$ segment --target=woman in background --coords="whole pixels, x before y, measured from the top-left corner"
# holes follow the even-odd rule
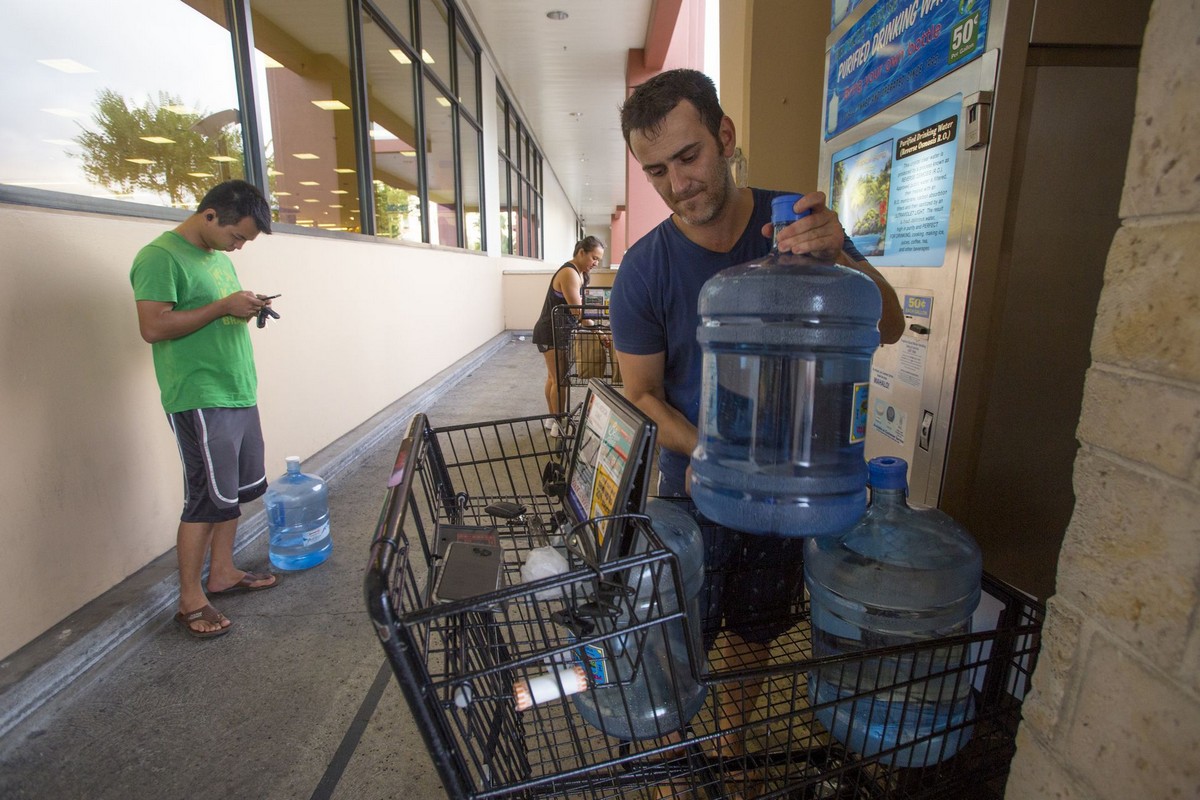
[[[591,325],[593,321],[582,318],[583,290],[588,284],[589,274],[602,260],[605,248],[600,239],[594,236],[588,236],[575,244],[573,258],[561,266],[552,277],[539,318],[534,326],[532,340],[544,356],[547,369],[545,395],[550,415],[561,415],[564,411],[558,377],[565,373],[567,368],[566,348],[569,331],[577,324]],[[565,305],[572,306],[569,313],[554,313],[554,308]],[[551,435],[559,435],[556,422],[548,422]]]

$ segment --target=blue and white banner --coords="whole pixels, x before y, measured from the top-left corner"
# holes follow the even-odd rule
[[[825,139],[829,139],[869,118],[878,112],[935,81],[982,54],[986,42],[990,0],[881,0],[831,48],[826,101]]]

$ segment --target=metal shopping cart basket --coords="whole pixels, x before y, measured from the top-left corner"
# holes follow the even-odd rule
[[[690,638],[663,663],[642,655],[668,639],[667,629],[688,622],[676,560],[643,516],[627,516],[627,554],[602,562],[580,548],[564,547],[567,571],[522,584],[519,568],[534,548],[554,546],[564,518],[560,501],[564,445],[547,436],[540,417],[434,429],[421,413],[414,418],[399,450],[374,539],[365,587],[369,615],[450,798],[854,798],[1002,798],[1024,696],[1039,648],[1043,609],[1022,594],[985,575],[985,593],[991,619],[982,631],[924,644],[831,659],[813,659],[805,603],[793,610],[791,629],[776,640],[767,666],[748,670],[729,657],[706,659]],[[925,766],[896,767],[895,751],[862,756],[831,737],[818,718],[837,704],[809,702],[808,679],[820,671],[851,670],[882,657],[934,660],[940,653],[939,681],[969,685],[974,709],[969,718],[949,727],[967,741],[955,755]],[[703,701],[687,722],[634,740],[620,726],[599,726],[584,712],[608,692],[610,714],[632,713],[638,679],[664,669],[668,686],[704,685]],[[446,548],[460,541],[502,551],[499,561],[478,561],[476,595],[445,592]],[[922,683],[911,679],[862,691],[857,702],[887,702],[903,711]],[[761,690],[751,711],[735,723],[728,709],[732,697]],[[652,577],[652,593],[637,600],[624,588],[633,574]],[[682,711],[683,697],[667,698],[665,720]],[[530,706],[523,692],[536,685],[541,696]],[[607,658],[605,683],[598,680],[596,667]],[[841,707],[856,700],[853,694],[838,698]]]
[[[593,305],[559,305],[552,310],[555,347],[560,349],[558,385],[568,413],[576,407],[571,403],[572,394],[577,394],[593,379],[599,379],[612,386],[619,387],[623,385],[620,369],[612,348],[608,311],[606,307]],[[589,325],[575,324],[578,315],[589,321]]]

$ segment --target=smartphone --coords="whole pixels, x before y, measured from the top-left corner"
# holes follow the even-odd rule
[[[449,544],[434,589],[434,601],[439,602],[449,602],[491,593],[500,587],[503,573],[503,549],[497,546],[455,540]]]

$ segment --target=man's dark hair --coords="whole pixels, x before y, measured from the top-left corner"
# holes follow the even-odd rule
[[[580,252],[590,252],[598,247],[605,247],[604,243],[596,236],[587,236],[576,243],[573,254],[577,254]]]
[[[644,131],[653,135],[658,131],[664,118],[683,100],[687,100],[697,109],[702,123],[715,137],[719,137],[720,123],[725,115],[719,103],[715,85],[707,75],[693,69],[674,69],[659,74],[637,86],[621,108],[622,133],[628,146],[633,131]]]
[[[222,225],[235,225],[246,217],[252,217],[258,230],[263,233],[271,234],[271,210],[269,204],[260,190],[254,185],[242,180],[235,179],[221,183],[209,190],[198,205],[197,214],[209,209],[216,212],[218,222]]]

